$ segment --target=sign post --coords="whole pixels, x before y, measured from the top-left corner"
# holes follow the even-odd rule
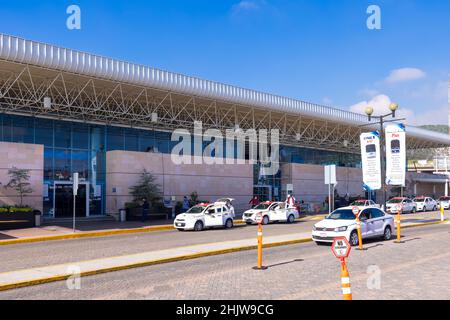
[[[73,176],[73,233],[77,232],[76,231],[76,196],[78,195],[79,181],[79,173],[74,173]]]
[[[444,209],[442,203],[440,207],[441,221],[444,222],[445,220],[444,213]]]
[[[359,208],[355,206],[352,209],[353,214],[356,216],[357,233],[358,237],[358,250],[364,250],[363,245],[361,229],[360,212]]]
[[[257,222],[258,226],[257,238],[258,244],[258,255],[257,266],[252,269],[256,270],[265,270],[268,268],[262,265],[262,258],[263,240],[262,227],[263,219],[263,215],[261,212],[256,214],[255,221]]]
[[[325,167],[325,184],[328,185],[328,195],[329,209],[329,213],[330,215],[333,210],[334,204],[334,188],[337,184],[336,173],[336,165],[328,165],[326,166]],[[332,199],[332,195],[333,197],[333,202]]]
[[[349,255],[351,250],[351,245],[345,237],[339,237],[334,240],[332,247],[332,251],[336,258],[341,261],[341,280],[343,296],[343,300],[352,300],[351,288],[349,275],[346,263],[346,259]]]
[[[396,220],[397,235],[397,239],[393,242],[396,243],[403,243],[405,242],[401,241],[401,214],[403,210],[401,209],[403,209],[401,204],[400,204],[398,205],[397,206],[397,215],[395,220]]]

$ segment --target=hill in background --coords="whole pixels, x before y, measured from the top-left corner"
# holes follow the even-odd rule
[[[419,127],[427,130],[434,131],[442,133],[448,134],[448,126],[446,125],[424,125]]]

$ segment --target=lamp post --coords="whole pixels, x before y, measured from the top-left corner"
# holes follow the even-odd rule
[[[398,109],[398,104],[392,102],[389,106],[390,113],[378,116],[373,116],[374,111],[373,107],[369,106],[365,109],[365,112],[368,117],[369,122],[371,122],[369,125],[376,124],[380,124],[380,130],[379,128],[380,133],[381,151],[381,172],[382,194],[382,199],[383,209],[386,209],[387,194],[386,177],[386,170],[385,165],[386,161],[385,156],[386,158],[386,149],[384,133],[384,123],[391,122],[405,119],[396,119],[386,120],[384,119],[389,117],[396,118],[396,112]],[[379,122],[372,122],[373,118]]]

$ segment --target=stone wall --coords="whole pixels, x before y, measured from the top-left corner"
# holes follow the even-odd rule
[[[238,214],[248,207],[248,203],[253,193],[253,166],[249,164],[239,165],[210,165],[188,164],[176,165],[172,162],[170,154],[149,153],[120,151],[109,151],[106,158],[106,203],[107,213],[115,213],[120,209],[124,207],[125,203],[132,200],[128,190],[138,182],[141,172],[145,169],[153,174],[164,192],[165,197],[176,196],[177,201],[182,201],[184,196],[188,196],[195,191],[199,194],[199,200],[212,201],[222,197],[230,197],[235,199],[234,205]]]
[[[14,167],[21,169],[26,169],[30,170],[30,181],[33,193],[28,195],[24,198],[24,205],[28,205],[35,209],[42,211],[43,209],[43,189],[44,147],[41,145],[23,144],[0,142],[0,184],[0,206],[7,205],[16,205],[20,204],[20,198],[16,191],[11,189],[5,189],[4,186],[9,182],[10,178],[8,174],[8,170]]]

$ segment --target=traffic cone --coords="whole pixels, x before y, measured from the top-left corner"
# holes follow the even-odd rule
[[[343,299],[346,300],[352,300],[352,297],[351,288],[349,275],[345,261],[345,260],[342,261],[341,274],[341,279],[343,295]]]

